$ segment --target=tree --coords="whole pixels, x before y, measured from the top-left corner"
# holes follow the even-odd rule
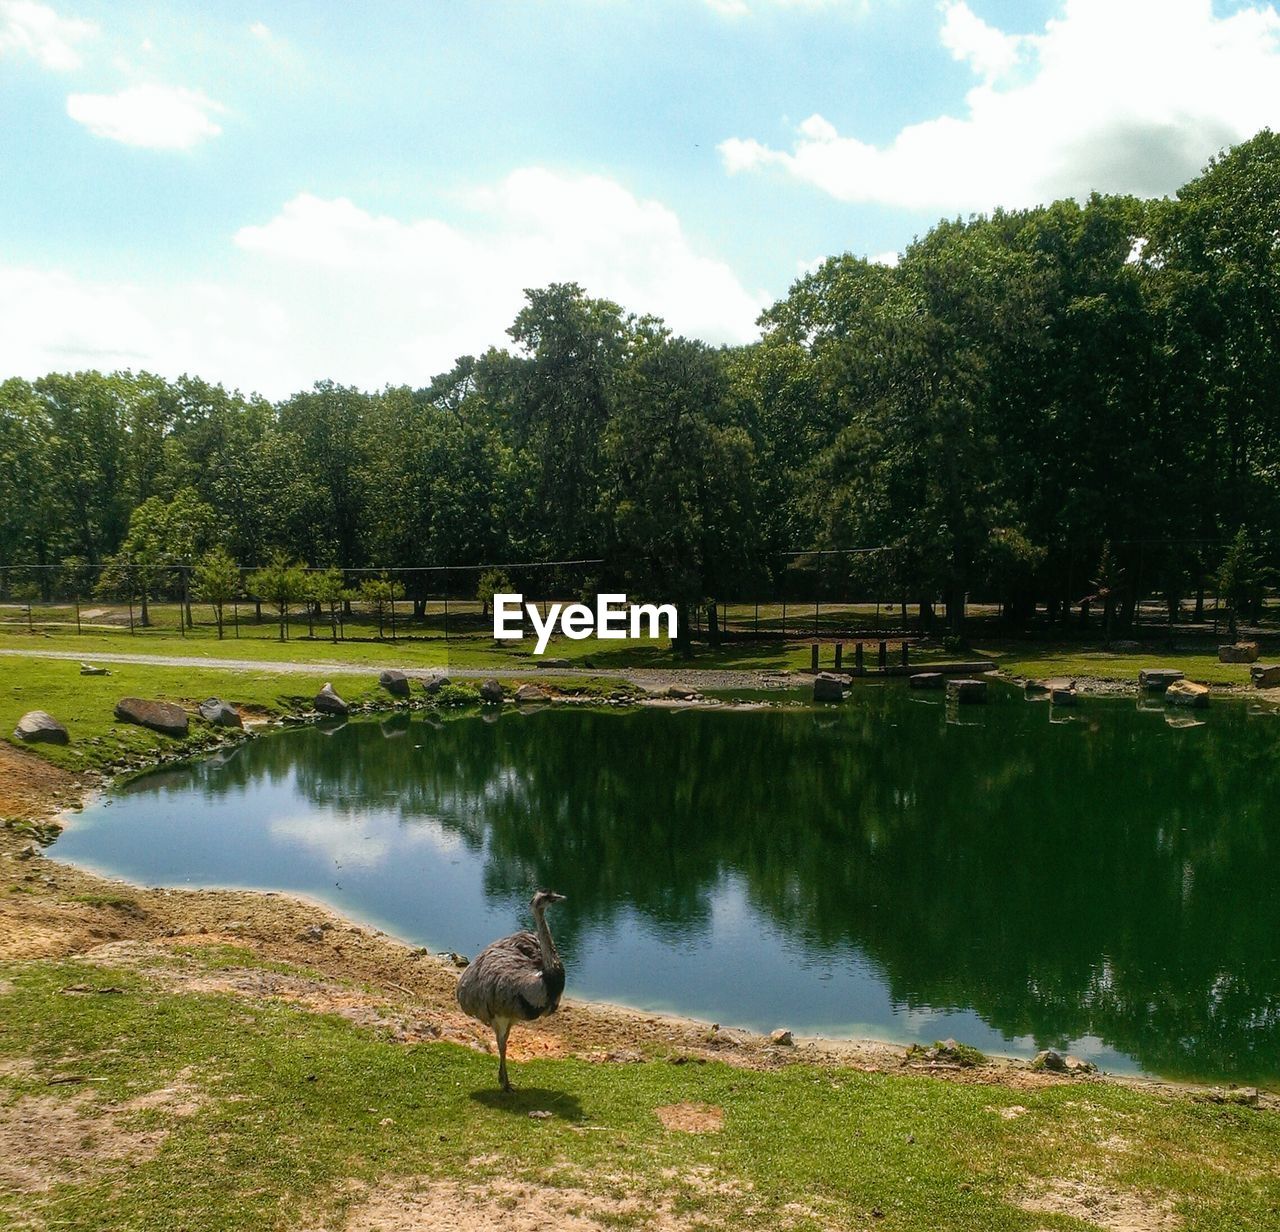
[[[404,597],[404,586],[384,575],[380,577],[362,579],[358,587],[358,594],[361,600],[375,611],[379,627],[379,638],[383,637],[385,617],[390,613],[394,637],[394,603]]]
[[[351,597],[351,591],[347,588],[342,570],[332,567],[327,569],[313,571],[307,576],[307,599],[328,612],[332,641],[337,642],[342,631],[342,607]]]
[[[490,569],[481,573],[478,583],[476,597],[482,602],[482,617],[488,618],[494,594],[511,593],[512,583],[507,573],[500,569]]]
[[[672,336],[655,322],[648,322],[637,335],[632,356],[620,384],[617,410],[604,439],[611,483],[601,498],[606,524],[611,524],[610,569],[643,597],[676,604],[678,610],[677,647],[684,657],[691,653],[689,633],[692,608],[704,600],[722,597],[747,577],[755,522],[751,477],[752,449],[748,433],[729,419],[725,401],[727,388],[720,356],[704,344]]]
[[[224,637],[224,605],[239,596],[241,583],[239,566],[223,546],[218,546],[205,553],[193,571],[194,590],[197,597],[210,604],[214,612],[219,640]]]
[[[1238,633],[1239,615],[1260,588],[1262,580],[1259,557],[1253,549],[1244,528],[1240,528],[1229,544],[1217,571],[1216,584],[1218,595],[1227,600],[1228,637],[1234,642]]]
[[[279,638],[282,642],[288,638],[288,613],[290,605],[303,599],[308,592],[307,568],[302,562],[292,562],[282,553],[274,556],[268,564],[250,574],[246,581],[246,586],[249,593],[274,604],[277,608],[279,623]]]

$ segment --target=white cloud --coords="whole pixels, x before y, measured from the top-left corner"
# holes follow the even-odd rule
[[[249,32],[255,37],[263,41],[270,41],[273,37],[272,32],[266,24],[260,21],[255,21],[249,27]]]
[[[768,9],[813,9],[843,7],[849,8],[864,14],[869,8],[870,0],[704,0],[708,7],[723,15],[733,17],[741,17],[753,11],[760,11]]]
[[[115,94],[73,94],[68,97],[66,107],[69,116],[89,129],[94,135],[130,145],[154,149],[184,150],[221,133],[221,127],[212,117],[225,112],[224,108],[198,91],[161,85],[141,85],[127,88]]]
[[[969,62],[975,71],[984,77],[991,78],[1004,74],[1016,64],[1023,39],[1019,36],[1007,34],[986,23],[973,12],[964,0],[954,0],[943,5],[944,19],[940,40],[956,60]]]
[[[1094,190],[1154,196],[1168,193],[1194,174],[1220,147],[1247,138],[1263,126],[1280,126],[1280,13],[1273,4],[1255,5],[1219,18],[1207,0],[1066,0],[1062,13],[1036,35],[1009,35],[982,22],[962,3],[943,7],[945,45],[983,78],[967,95],[960,115],[943,115],[903,128],[888,145],[878,146],[841,133],[820,114],[803,121],[791,152],[774,149],[754,139],[731,138],[719,146],[725,168],[734,174],[773,166],[844,201],[949,210],[1026,206],[1062,196],[1083,196]]]
[[[228,255],[226,282],[162,287],[92,283],[64,273],[0,267],[0,372],[30,376],[77,367],[145,367],[168,375],[188,371],[278,397],[326,377],[375,389],[388,382],[421,384],[462,355],[508,342],[504,332],[523,303],[524,288],[576,280],[591,294],[614,299],[630,311],[659,313],[677,331],[716,342],[741,342],[756,336],[754,321],[766,300],[745,290],[726,263],[698,253],[673,212],[658,202],[640,199],[612,180],[529,168],[514,172],[494,187],[471,194],[464,226],[433,218],[405,221],[373,213],[350,201],[299,194],[265,224],[241,228]]]
[[[56,71],[69,71],[78,68],[83,61],[77,45],[97,34],[97,27],[93,22],[59,16],[53,9],[30,0],[0,0],[0,54],[18,52],[31,56],[44,67]]]

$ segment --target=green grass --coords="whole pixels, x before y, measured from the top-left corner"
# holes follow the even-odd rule
[[[1010,674],[1030,678],[1045,678],[1055,676],[1089,677],[1124,682],[1136,682],[1141,669],[1149,667],[1171,668],[1183,671],[1188,678],[1202,683],[1245,685],[1250,683],[1249,665],[1218,663],[1216,647],[1176,651],[1147,650],[1123,653],[1109,651],[1100,646],[1056,646],[1008,641],[982,644],[977,652]]]
[[[40,1193],[0,1191],[0,1222],[33,1218],[62,1229],[239,1229],[310,1227],[339,1217],[356,1181],[383,1188],[399,1179],[514,1177],[601,1193],[627,1193],[716,1227],[875,1227],[924,1232],[1065,1229],[1088,1226],[1019,1209],[1016,1193],[1042,1179],[1094,1177],[1106,1187],[1140,1191],[1176,1207],[1186,1231],[1274,1229],[1280,1209],[1280,1117],[1265,1111],[1204,1104],[1106,1084],[1067,1084],[1026,1091],[797,1064],[772,1072],[741,1071],[718,1063],[676,1066],[661,1060],[617,1066],[561,1058],[514,1065],[515,1096],[495,1092],[493,1059],[451,1044],[397,1045],[377,1031],[278,1004],[160,990],[134,972],[67,961],[0,966],[10,984],[0,1022],[0,1061],[33,1061],[33,1069],[0,1064],[0,1118],[21,1097],[83,1102],[85,1139],[92,1143],[103,1109],[186,1077],[205,1100],[186,1118],[159,1109],[114,1115],[119,1128],[168,1131],[156,1154],[98,1163]],[[723,1132],[692,1137],[663,1129],[654,1109],[683,1101],[724,1108]],[[72,985],[120,989],[118,995],[63,994]],[[644,1213],[613,1213],[620,1228],[640,1223]],[[998,1114],[1016,1104],[1027,1111],[1007,1119]],[[22,1139],[40,1151],[38,1131]],[[59,1074],[79,1081],[50,1085]]]
[[[131,696],[191,703],[216,695],[271,715],[287,712],[307,704],[327,678],[319,667],[314,675],[235,671],[223,669],[112,664],[109,676],[81,676],[76,662],[28,658],[0,659],[0,733],[9,738],[22,713],[43,708],[68,727],[72,742],[68,746],[40,745],[28,746],[55,763],[74,770],[126,766],[147,761],[159,753],[198,752],[218,744],[220,737],[193,718],[187,740],[178,741],[114,719],[114,704],[122,697]],[[344,678],[337,687],[348,702],[388,699],[372,675],[366,681]]]

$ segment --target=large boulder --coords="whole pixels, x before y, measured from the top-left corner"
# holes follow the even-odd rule
[[[987,699],[987,682],[979,679],[954,678],[947,680],[946,691],[947,698],[961,704],[977,704],[984,703]]]
[[[428,695],[435,695],[444,687],[450,683],[450,679],[446,674],[436,673],[421,678],[421,683],[424,690]]]
[[[384,669],[379,676],[379,684],[393,696],[407,699],[410,695],[410,687],[408,677],[403,671],[396,669]]]
[[[1240,641],[1229,645],[1223,645],[1218,648],[1219,661],[1223,663],[1255,663],[1260,655],[1260,648],[1258,642]]]
[[[180,706],[168,702],[127,697],[119,700],[116,704],[114,712],[117,719],[138,725],[166,736],[182,738],[188,734],[189,722],[187,713]]]
[[[233,705],[222,699],[214,697],[201,702],[198,707],[198,713],[204,721],[215,727],[234,728],[243,728],[241,716]]]
[[[841,702],[844,698],[844,681],[842,677],[829,673],[824,672],[816,676],[813,683],[813,701],[818,702]]]
[[[81,663],[80,668],[80,674],[83,676],[105,676],[110,674],[106,668],[86,663]]]
[[[1210,690],[1208,686],[1183,679],[1172,683],[1165,689],[1165,701],[1169,704],[1197,708],[1208,706]]]
[[[40,710],[35,710],[22,715],[14,732],[14,737],[28,743],[46,743],[64,745],[68,743],[70,738],[67,729],[47,712]]]
[[[1280,665],[1255,665],[1251,670],[1251,678],[1255,688],[1267,688],[1280,687]]]
[[[914,689],[937,690],[943,689],[945,685],[945,677],[939,672],[923,672],[914,674],[910,678],[910,687]]]
[[[349,712],[349,706],[335,691],[331,683],[326,682],[313,700],[313,708],[319,713],[346,716]]]
[[[535,683],[525,683],[518,688],[515,694],[515,699],[518,704],[533,704],[550,702],[551,697],[547,690]]]
[[[1140,687],[1152,692],[1164,692],[1171,684],[1184,679],[1184,672],[1175,669],[1160,668],[1145,668],[1140,670],[1139,675]]]
[[[488,704],[501,704],[504,697],[502,685],[498,680],[491,678],[486,680],[480,685],[479,690],[481,701]]]

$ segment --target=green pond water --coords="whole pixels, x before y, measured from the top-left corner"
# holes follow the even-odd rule
[[[308,892],[418,944],[469,953],[526,922],[526,901],[538,885],[569,895],[551,920],[568,968],[568,992],[752,1028],[927,1041],[950,1035],[989,1051],[1028,1054],[1043,1046],[1066,1048],[1112,1069],[1218,1081],[1280,1080],[1280,716],[1245,702],[1216,704],[1199,723],[1153,702],[1093,699],[1065,712],[998,687],[985,707],[953,708],[894,683],[859,686],[845,705],[824,709],[503,711],[501,717],[410,715],[272,735],[198,763],[149,775],[103,797],[77,816],[51,854],[146,884],[245,886]]]

